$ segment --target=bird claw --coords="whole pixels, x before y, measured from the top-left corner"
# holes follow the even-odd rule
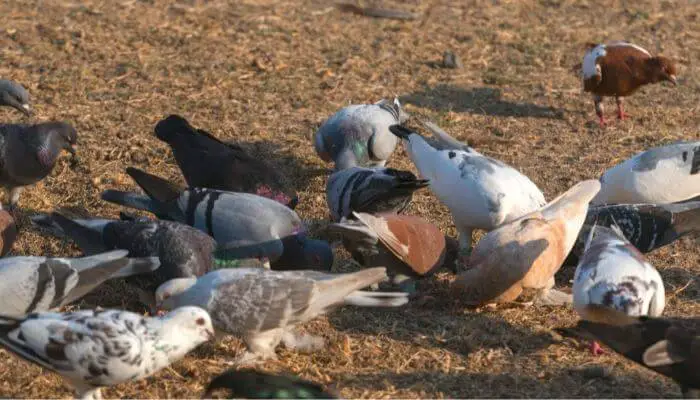
[[[592,341],[590,345],[590,350],[593,356],[599,356],[605,353],[605,352],[597,341]]]

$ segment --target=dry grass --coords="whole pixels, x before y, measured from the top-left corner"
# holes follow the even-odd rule
[[[0,5],[4,23],[0,32],[0,76],[18,80],[29,88],[38,112],[35,120],[61,119],[73,122],[79,130],[82,167],[73,172],[63,160],[48,179],[24,193],[20,204],[26,212],[49,211],[58,206],[80,205],[96,215],[115,216],[119,210],[99,200],[99,193],[106,188],[133,188],[123,169],[132,164],[173,179],[182,180],[167,147],[152,136],[153,125],[168,113],[180,113],[218,136],[245,143],[263,156],[273,155],[301,190],[300,216],[321,228],[328,215],[324,194],[327,167],[313,153],[310,138],[321,121],[343,105],[399,95],[413,115],[432,119],[453,135],[522,170],[551,197],[580,180],[595,177],[610,166],[649,146],[698,138],[700,90],[700,33],[697,29],[700,4],[696,1],[585,1],[561,0],[425,1],[381,2],[421,14],[417,21],[378,20],[335,10],[329,0],[164,1],[160,0],[66,1],[4,0]],[[424,286],[437,300],[392,311],[343,309],[304,327],[327,338],[328,350],[310,356],[281,350],[278,361],[264,364],[264,370],[290,372],[321,383],[334,383],[345,397],[677,397],[681,392],[669,381],[610,354],[595,359],[580,346],[551,334],[551,328],[575,322],[572,309],[503,308],[494,311],[462,310],[441,295],[450,276],[446,272]],[[601,130],[594,121],[592,100],[581,93],[579,81],[570,68],[580,60],[585,42],[626,38],[680,61],[680,86],[674,90],[662,85],[645,88],[627,102],[632,119]],[[154,377],[104,390],[107,397],[197,397],[205,385],[241,347],[233,340],[202,348]],[[673,293],[699,274],[700,257],[695,240],[688,238],[651,256],[667,284],[669,315],[699,315],[699,283],[693,282],[681,293]],[[58,377],[3,353],[0,371],[1,397],[68,397],[72,393]],[[78,254],[69,244],[47,239],[32,230],[25,219],[13,254]],[[427,192],[418,194],[410,212],[424,215],[453,236],[455,232],[446,209]],[[131,306],[125,286],[110,284],[79,305]],[[465,68],[451,71],[436,67],[447,48],[460,55]],[[393,156],[390,166],[413,169],[402,149]],[[567,287],[574,271],[562,270],[560,284]],[[18,121],[18,113],[2,110],[1,120]],[[338,270],[346,269],[347,255],[339,254]]]

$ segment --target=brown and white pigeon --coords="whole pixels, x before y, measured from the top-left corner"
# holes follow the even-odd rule
[[[72,154],[75,162],[76,153],[73,147],[77,141],[77,132],[70,124],[63,122],[48,122],[34,125],[6,124],[0,124],[0,185],[9,191],[9,202],[11,207],[16,206],[23,187],[37,183],[51,173],[62,150],[66,150]]]
[[[193,128],[186,119],[177,115],[171,115],[157,123],[155,130],[155,136],[169,145],[188,185],[194,187],[255,194],[275,200],[294,209],[298,202],[298,196],[279,169],[274,167],[262,158],[252,156],[238,145],[224,142],[204,130]]]
[[[589,44],[583,59],[582,67],[583,87],[585,92],[589,92],[593,94],[595,109],[601,125],[605,124],[602,101],[604,96],[615,97],[617,103],[619,119],[624,119],[626,115],[623,110],[623,98],[636,92],[641,86],[666,81],[676,85],[676,67],[674,62],[664,56],[653,56],[645,49],[632,43],[621,41],[616,41],[606,44]]]
[[[243,339],[249,351],[240,358],[240,364],[263,359],[276,358],[275,349],[281,341],[288,347],[303,350],[315,350],[323,346],[323,339],[293,332],[294,326],[310,320],[342,305],[350,305],[372,307],[397,307],[408,303],[407,293],[389,293],[361,291],[361,289],[385,280],[387,276],[385,268],[373,268],[345,274],[331,274],[315,271],[273,271],[265,269],[239,269],[219,269],[199,278],[181,278],[163,284],[156,292],[156,299],[159,309],[168,310],[188,305],[202,307],[208,311],[217,330]]]

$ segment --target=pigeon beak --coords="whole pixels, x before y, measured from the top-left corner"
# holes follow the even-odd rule
[[[667,79],[667,80],[675,86],[677,86],[677,79],[675,75],[669,75]]]
[[[208,340],[210,341],[214,341],[216,338],[216,336],[214,332],[212,331],[207,331],[208,336]]]
[[[20,111],[24,113],[26,116],[30,116],[32,115],[32,111],[30,105],[25,103],[26,104],[22,104],[21,107]]]

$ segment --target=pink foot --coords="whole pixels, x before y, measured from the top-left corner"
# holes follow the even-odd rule
[[[590,349],[591,353],[595,356],[598,356],[605,353],[598,342],[594,341],[592,341],[590,345]]]
[[[599,116],[599,123],[600,127],[604,127],[606,126],[606,122],[604,117],[603,116]]]
[[[629,115],[623,112],[619,112],[621,113],[618,113],[618,118],[619,120],[623,120],[628,119]]]

